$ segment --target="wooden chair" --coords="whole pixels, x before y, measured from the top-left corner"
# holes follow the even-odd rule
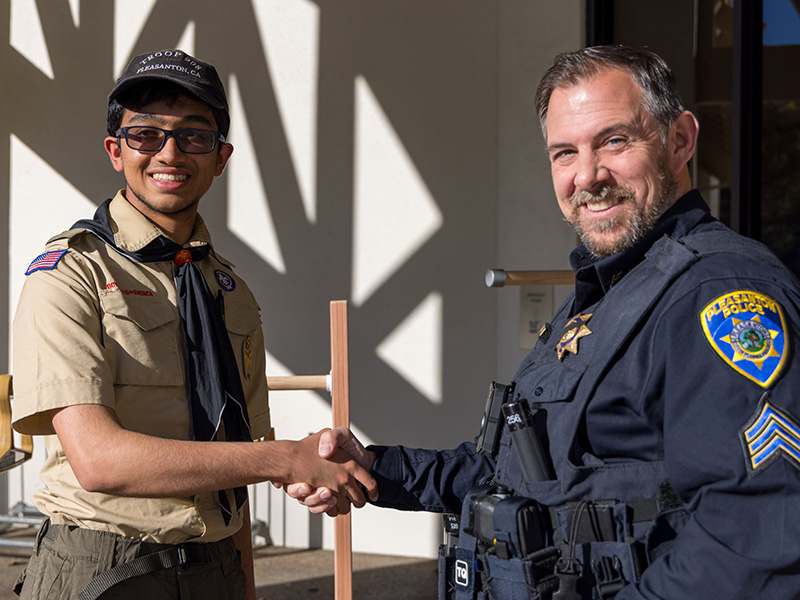
[[[16,447],[14,441],[14,435],[11,424],[11,399],[13,395],[12,378],[11,374],[1,374],[0,379],[0,473],[7,471],[22,464],[31,458],[33,450],[33,444],[32,437],[28,435],[20,435],[20,448]]]

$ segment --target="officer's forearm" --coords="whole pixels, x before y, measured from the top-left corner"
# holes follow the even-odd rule
[[[490,477],[494,472],[494,462],[487,457],[476,453],[474,443],[465,443],[452,450],[435,450],[417,449],[400,446],[371,446],[367,449],[376,453],[372,471],[380,487],[380,495],[376,505],[403,510],[422,510],[436,512],[460,512],[462,501],[469,491],[481,481]]]

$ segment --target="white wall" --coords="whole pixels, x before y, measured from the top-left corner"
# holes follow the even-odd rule
[[[178,2],[134,0],[40,5],[32,0],[11,0],[0,11],[9,39],[1,48],[0,63],[10,86],[0,99],[3,110],[0,201],[8,210],[7,259],[0,266],[9,286],[0,306],[12,318],[24,270],[49,237],[90,214],[123,183],[109,166],[102,148],[106,94],[131,56],[158,48],[178,47],[214,63],[227,83],[232,110],[231,140],[236,149],[228,170],[200,205],[218,246],[250,283],[264,311],[270,375],[325,373],[329,368],[328,301],[347,298],[350,305],[351,414],[354,428],[366,442],[445,448],[477,434],[488,382],[508,379],[525,352],[519,342],[519,289],[487,290],[482,281],[486,268],[563,268],[574,239],[556,209],[532,104],[535,85],[555,52],[580,46],[584,2],[555,0],[352,0],[337,3],[306,0],[247,0]],[[439,516],[366,509],[353,516],[354,551],[434,557],[441,534]],[[313,517],[265,483],[252,489],[255,519],[268,525],[271,540],[278,545],[332,547],[332,520]],[[278,438],[297,438],[330,423],[329,399],[323,393],[285,392],[272,394],[273,412]],[[27,501],[38,484],[41,442],[36,459],[8,476],[7,504]]]
[[[543,139],[533,103],[539,81],[557,53],[577,49],[583,45],[585,2],[567,1],[527,2],[523,0],[503,0],[499,3],[498,68],[498,204],[497,267],[506,269],[535,270],[569,269],[568,255],[577,243],[575,234],[564,222],[555,200]],[[497,377],[506,382],[510,380],[519,364],[532,346],[520,344],[520,309],[524,293],[534,291],[549,301],[550,313],[558,307],[569,292],[567,286],[549,286],[534,290],[512,287],[497,290]]]

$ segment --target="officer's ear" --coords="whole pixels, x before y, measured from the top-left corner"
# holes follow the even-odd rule
[[[674,122],[669,134],[668,149],[669,157],[673,175],[677,175],[694,155],[699,131],[699,124],[695,116],[689,111],[684,111]]]
[[[122,151],[121,150],[120,138],[110,136],[105,138],[104,145],[106,151],[110,158],[113,167],[116,171],[121,172],[123,171]]]

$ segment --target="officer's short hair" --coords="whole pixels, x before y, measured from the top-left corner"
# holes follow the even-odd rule
[[[548,105],[554,89],[564,86],[575,85],[590,79],[607,70],[616,69],[629,72],[642,90],[644,110],[656,120],[663,143],[667,143],[669,131],[679,115],[685,110],[679,88],[672,72],[664,60],[653,52],[644,49],[618,45],[587,47],[577,51],[562,53],[556,56],[552,65],[542,78],[535,96],[535,106],[544,137],[547,138],[546,124]]]

